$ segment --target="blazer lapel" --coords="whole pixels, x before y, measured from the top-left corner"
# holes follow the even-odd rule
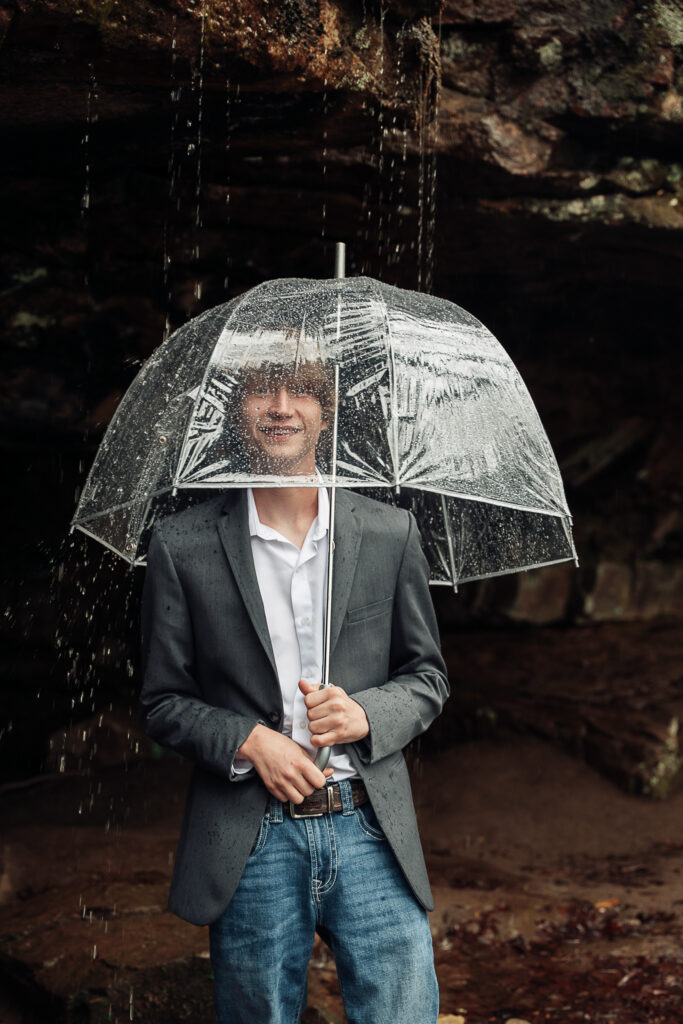
[[[335,543],[334,551],[330,648],[333,653],[339,635],[348,604],[356,568],[357,560],[362,534],[362,527],[360,521],[354,514],[353,496],[348,492],[337,489],[336,509],[334,533]]]
[[[246,608],[258,637],[272,666],[276,679],[278,678],[276,665],[266,618],[253,560],[248,523],[247,490],[240,490],[234,495],[230,495],[226,501],[217,522],[218,533]]]

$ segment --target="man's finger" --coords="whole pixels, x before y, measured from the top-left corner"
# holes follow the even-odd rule
[[[325,734],[333,732],[338,738],[335,742],[339,742],[339,738],[343,729],[344,723],[334,716],[329,716],[321,720],[309,723],[309,732],[313,735],[319,736]]]
[[[328,688],[309,695],[305,697],[305,704],[309,712],[315,708],[320,709],[325,709],[328,705],[333,706],[338,710],[342,710],[348,703],[347,695],[342,691],[336,688]]]
[[[298,685],[301,692],[304,694],[306,703],[308,703],[308,699],[318,698],[318,701],[322,695],[324,700],[329,693],[332,687],[324,687],[320,684],[311,683],[305,680],[300,680]]]
[[[326,702],[330,698],[331,694],[329,688],[323,688],[306,694],[304,703],[308,709],[312,708]]]
[[[305,694],[315,692],[319,689],[319,685],[311,683],[304,679],[300,679],[298,685],[300,690]]]
[[[328,717],[332,714],[331,709],[324,705],[308,709],[307,717],[310,722],[319,721]]]
[[[287,801],[289,798],[286,790],[283,786],[273,782],[267,787],[269,792],[275,797],[279,800],[283,801]]]
[[[322,771],[316,767],[312,760],[310,764],[306,765],[302,772],[307,781],[316,789],[324,787],[325,782],[325,777]]]
[[[339,740],[336,731],[332,731],[321,734],[317,734],[311,737],[311,742],[313,746],[317,747],[334,746]]]

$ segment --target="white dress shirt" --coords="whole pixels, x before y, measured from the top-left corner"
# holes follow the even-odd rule
[[[317,685],[322,681],[323,641],[325,612],[329,516],[329,501],[326,489],[318,488],[318,514],[311,525],[301,549],[275,530],[260,523],[251,488],[247,493],[252,554],[272,645],[282,696],[284,715],[282,731],[315,756],[318,750],[311,745],[304,696],[298,685],[300,678]],[[334,770],[333,780],[338,780],[359,776],[342,747],[338,745],[332,748],[329,764]],[[233,768],[236,773],[241,773],[253,767],[247,758],[235,758]]]

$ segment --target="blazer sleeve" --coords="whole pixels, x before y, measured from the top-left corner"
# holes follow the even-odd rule
[[[397,580],[392,620],[391,655],[391,676],[385,684],[354,693],[353,697],[365,710],[370,727],[369,736],[353,745],[362,761],[370,765],[402,749],[413,739],[425,731],[440,712],[450,692],[445,663],[441,655],[437,623],[429,591],[429,568],[421,546],[419,533],[414,517],[410,513],[408,533]]]
[[[142,602],[142,632],[143,684],[140,698],[142,723],[147,734],[156,741],[189,758],[202,767],[233,781],[254,777],[252,772],[240,775],[232,770],[235,754],[259,720],[205,702],[195,677],[195,648],[190,611],[183,588],[167,545],[160,531],[155,529],[149,546]]]

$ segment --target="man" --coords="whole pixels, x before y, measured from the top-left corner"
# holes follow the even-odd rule
[[[219,1024],[282,1024],[297,1021],[306,1004],[307,966],[316,930],[332,947],[350,1024],[434,1024],[438,1000],[427,911],[432,905],[402,749],[437,716],[449,691],[428,589],[428,572],[413,518],[407,513],[341,490],[337,499],[331,650],[331,687],[320,690],[329,511],[325,489],[289,486],[237,490],[161,522],[149,548],[143,607],[144,680],[142,702],[147,733],[195,761],[171,888],[169,908],[190,922],[209,925],[216,1007]],[[245,376],[238,405],[241,430],[253,472],[315,479],[317,456],[334,412],[329,376],[320,363],[304,363],[295,371],[276,365]],[[321,772],[313,761],[318,748],[331,746],[330,766]]]

